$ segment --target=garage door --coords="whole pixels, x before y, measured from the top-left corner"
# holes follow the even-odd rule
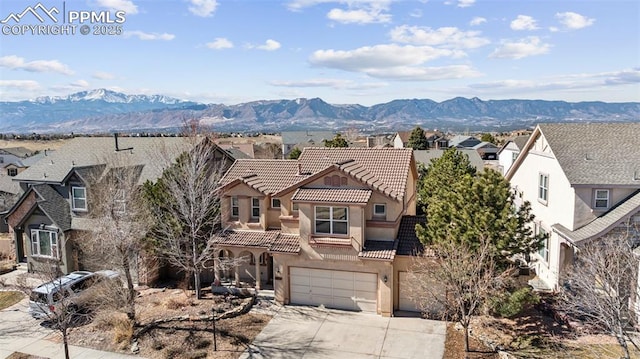
[[[377,306],[377,274],[357,272],[338,271],[293,267],[290,270],[290,295],[292,304],[313,305],[323,305],[329,308],[333,308],[369,312],[376,312]]]
[[[398,283],[399,287],[399,298],[398,309],[404,311],[409,311],[418,312],[420,311],[417,306],[410,298],[410,281],[408,277],[408,272],[399,272],[399,279]]]

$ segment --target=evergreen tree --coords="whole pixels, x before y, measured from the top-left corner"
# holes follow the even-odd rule
[[[432,159],[430,165],[425,169],[420,169],[421,176],[418,186],[418,206],[422,208],[425,212],[431,201],[444,197],[443,192],[451,191],[453,183],[460,180],[467,174],[473,176],[476,174],[476,169],[471,164],[467,155],[459,151],[454,148],[450,148],[445,151],[441,157]]]
[[[428,142],[425,136],[425,134],[421,127],[417,126],[412,131],[409,138],[407,147],[416,150],[427,150],[429,147]]]
[[[497,141],[495,137],[490,133],[483,133],[481,136],[481,141],[486,142],[493,143],[491,144],[497,145]]]
[[[301,154],[301,150],[297,147],[294,147],[290,152],[288,156],[289,159],[298,159]]]
[[[342,137],[341,133],[337,133],[333,139],[329,140],[323,140],[325,147],[348,147],[348,143],[346,139]]]

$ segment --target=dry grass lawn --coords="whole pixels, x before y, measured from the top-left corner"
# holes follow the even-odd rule
[[[68,140],[62,139],[58,139],[54,140],[0,140],[0,148],[15,147],[24,147],[32,151],[42,151],[46,149],[56,150],[66,144]]]
[[[19,302],[24,298],[24,294],[20,292],[16,291],[0,291],[0,310],[6,309],[7,308]]]

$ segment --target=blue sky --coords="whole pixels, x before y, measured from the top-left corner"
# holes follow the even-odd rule
[[[330,103],[356,103],[367,105],[409,98],[427,98],[440,101],[459,96],[480,98],[484,100],[509,98],[584,101],[598,100],[612,102],[640,101],[640,1],[537,1],[430,0],[426,1],[359,0],[341,1],[313,0],[267,1],[183,0],[179,1],[121,0],[66,0],[64,10],[107,12],[115,20],[117,11],[125,11],[123,24],[105,24],[123,32],[119,35],[79,34],[80,22],[74,35],[52,35],[10,34],[23,24],[41,24],[29,13],[17,23],[11,19],[5,22],[0,37],[0,101],[32,99],[41,96],[60,96],[89,89],[106,88],[130,94],[160,94],[207,103],[233,104],[264,99],[321,98]],[[1,0],[0,20],[39,3],[33,0]],[[46,9],[55,7],[63,12],[63,1],[41,0]],[[84,22],[93,30],[104,24]],[[45,18],[45,25],[56,25]]]

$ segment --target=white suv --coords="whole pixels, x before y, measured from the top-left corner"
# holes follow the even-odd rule
[[[116,279],[119,275],[117,272],[109,270],[103,270],[98,272],[76,271],[41,285],[33,289],[30,296],[29,311],[32,317],[39,319],[54,320],[57,310],[74,308],[77,310],[82,304],[80,301],[80,294],[91,287],[102,279]]]

